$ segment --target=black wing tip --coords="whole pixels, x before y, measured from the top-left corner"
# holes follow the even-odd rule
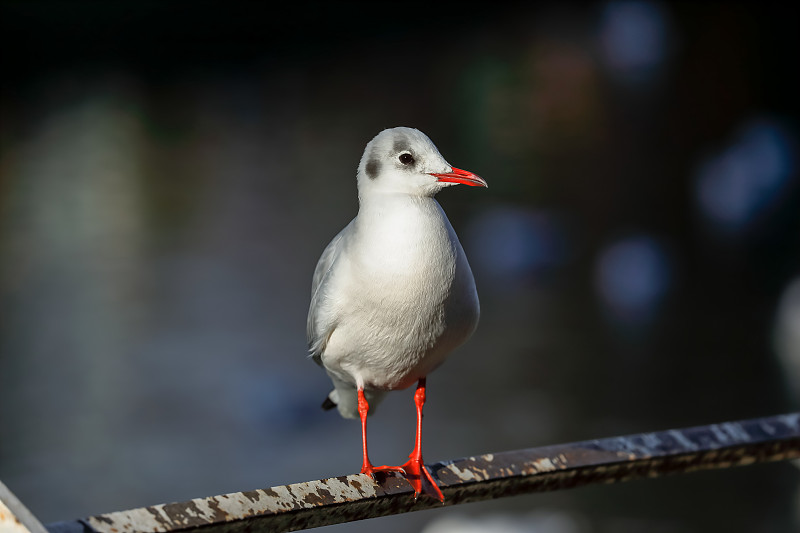
[[[322,409],[326,411],[330,410],[336,407],[337,405],[334,401],[329,398],[331,397],[326,397],[324,401],[321,406]]]

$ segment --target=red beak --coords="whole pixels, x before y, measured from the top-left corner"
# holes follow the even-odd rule
[[[484,179],[473,173],[468,171],[452,167],[450,173],[430,173],[430,175],[437,177],[439,182],[445,182],[463,184],[473,186],[488,187],[487,183]]]

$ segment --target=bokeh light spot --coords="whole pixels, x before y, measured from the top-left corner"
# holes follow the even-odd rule
[[[792,137],[788,132],[774,121],[769,119],[759,119],[746,125],[736,139],[720,153],[710,157],[701,164],[697,174],[695,193],[700,210],[713,229],[730,234],[736,234],[746,229],[756,217],[774,205],[784,191],[794,171],[795,163],[791,149]]]
[[[536,274],[558,267],[566,260],[568,247],[567,236],[563,222],[555,213],[521,208],[502,207],[486,211],[475,218],[468,231],[471,256],[478,267],[491,273],[490,278],[498,283]]]
[[[622,239],[613,243],[602,252],[596,265],[596,286],[602,302],[613,318],[629,325],[638,325],[646,323],[655,316],[669,288],[671,275],[667,255],[662,245],[650,236],[640,235]]]
[[[621,1],[606,3],[601,17],[599,34],[602,58],[610,71],[618,80],[625,82],[636,82],[648,80],[662,65],[667,55],[669,36],[669,27],[664,9],[660,4],[654,2],[638,1]]]

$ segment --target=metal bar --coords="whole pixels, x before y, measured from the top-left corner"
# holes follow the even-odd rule
[[[444,505],[453,505],[526,493],[557,490],[592,484],[619,482],[708,469],[726,468],[800,457],[800,416],[799,412],[770,417],[520,450],[471,457],[428,465],[445,495]],[[181,503],[163,504],[94,516],[81,521],[56,523],[47,526],[51,533],[79,533],[185,532],[200,528],[205,533],[294,531],[344,522],[440,507],[439,502],[427,497],[413,498],[413,492],[406,479],[390,475],[378,482],[365,475],[358,474],[192,500]]]
[[[0,532],[5,533],[46,533],[46,529],[1,481],[0,483]]]

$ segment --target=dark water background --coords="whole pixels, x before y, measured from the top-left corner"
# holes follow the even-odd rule
[[[774,414],[797,409],[800,374],[800,289],[790,283],[799,273],[797,20],[789,7],[762,4],[619,2],[592,4],[265,4],[234,2],[2,2],[0,13],[0,477],[44,523],[116,510],[353,473],[360,465],[359,426],[318,408],[330,385],[323,372],[305,358],[305,322],[312,270],[326,242],[356,214],[355,170],[365,143],[383,128],[404,125],[425,131],[451,163],[487,178],[489,190],[452,187],[438,196],[471,259],[482,304],[482,321],[473,339],[428,379],[424,457],[430,462],[474,454]],[[341,531],[521,531],[552,532],[792,531],[798,524],[798,471],[788,463],[509,499],[334,527]],[[410,391],[390,395],[370,424],[374,461],[400,464],[412,447],[414,414]]]

